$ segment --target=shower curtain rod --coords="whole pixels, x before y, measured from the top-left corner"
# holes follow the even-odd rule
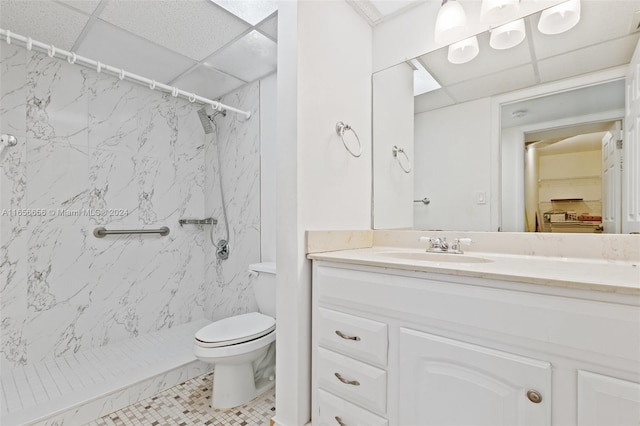
[[[35,47],[44,51],[52,58],[58,55],[66,57],[67,61],[72,64],[77,63],[86,67],[95,69],[98,73],[106,71],[118,76],[120,80],[128,79],[141,84],[147,85],[152,90],[157,88],[161,89],[175,97],[181,96],[187,99],[191,102],[198,102],[204,104],[208,104],[218,111],[225,110],[244,115],[248,120],[251,115],[251,111],[244,111],[217,101],[196,95],[166,84],[159,83],[154,80],[138,75],[134,73],[99,62],[56,47],[52,45],[46,44],[1,28],[0,29],[0,36],[3,36],[8,45],[15,40],[22,42],[29,51]]]

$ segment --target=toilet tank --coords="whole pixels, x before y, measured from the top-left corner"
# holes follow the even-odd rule
[[[257,274],[258,275],[254,279],[253,289],[260,312],[275,318],[276,304],[276,266],[275,262],[264,262],[249,265],[249,270]]]

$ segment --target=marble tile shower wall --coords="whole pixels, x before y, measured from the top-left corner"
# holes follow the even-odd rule
[[[218,115],[215,119],[214,133],[208,136],[205,146],[206,182],[205,201],[207,213],[219,221],[213,229],[214,242],[227,237],[221,200],[221,188],[224,193],[226,212],[229,223],[230,258],[222,262],[215,257],[215,249],[211,243],[205,245],[206,257],[213,260],[206,263],[206,280],[211,283],[205,305],[205,317],[215,320],[238,314],[257,310],[252,284],[255,277],[248,272],[248,264],[260,262],[260,116],[259,112],[260,82],[253,82],[222,98],[222,102],[252,112],[252,119],[246,120],[236,114]]]
[[[193,104],[161,93],[24,49],[1,44],[0,130],[18,136],[19,145],[4,151],[0,159],[0,209],[43,209],[42,216],[18,216],[5,213],[0,218],[0,252],[1,368],[7,368],[92,348],[205,317],[211,318],[249,309],[255,304],[249,295],[250,281],[245,264],[259,260],[259,132],[257,83],[233,96],[243,105],[250,105],[257,118],[242,125],[231,113],[219,124],[223,172],[234,247],[248,246],[247,254],[222,265],[215,262],[206,230],[178,225],[179,217],[202,217],[205,211],[222,220],[217,177],[204,177],[217,171],[215,145],[205,138]],[[95,226],[119,228],[159,227],[165,225],[171,228],[170,236],[116,236],[97,239],[91,234]],[[92,215],[98,209],[122,209],[109,216]],[[94,209],[86,215],[74,215],[82,209]],[[247,137],[247,146],[237,140]],[[223,229],[221,220],[215,233]],[[214,169],[208,171],[205,161]]]

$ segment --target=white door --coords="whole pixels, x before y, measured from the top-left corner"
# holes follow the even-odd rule
[[[398,423],[402,425],[472,425],[476,426],[487,425],[495,426],[502,425],[549,425],[551,421],[551,364],[475,345],[409,329],[400,328],[399,368]]]
[[[622,426],[638,426],[640,422],[640,384],[607,376],[584,371],[578,371],[578,426],[607,426],[611,425]]]
[[[617,121],[605,135],[602,140],[602,220],[605,233],[617,234],[622,232],[621,223],[621,190],[622,158],[622,138],[621,123]]]
[[[627,94],[626,92],[625,139],[623,153],[624,162],[622,186],[623,190],[622,201],[623,210],[622,219],[622,233],[640,232],[640,43],[638,43],[627,73],[626,84]]]

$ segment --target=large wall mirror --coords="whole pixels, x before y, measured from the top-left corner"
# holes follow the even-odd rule
[[[477,35],[479,53],[469,62],[457,65],[447,46],[373,74],[374,229],[383,229],[570,232],[620,232],[621,176],[612,165],[619,164],[624,128],[626,90],[625,76],[640,35],[633,19],[640,7],[638,0],[581,0],[580,22],[568,31],[553,35],[542,34],[537,28],[541,12],[524,18],[525,39],[510,49],[492,49],[490,32]]]

